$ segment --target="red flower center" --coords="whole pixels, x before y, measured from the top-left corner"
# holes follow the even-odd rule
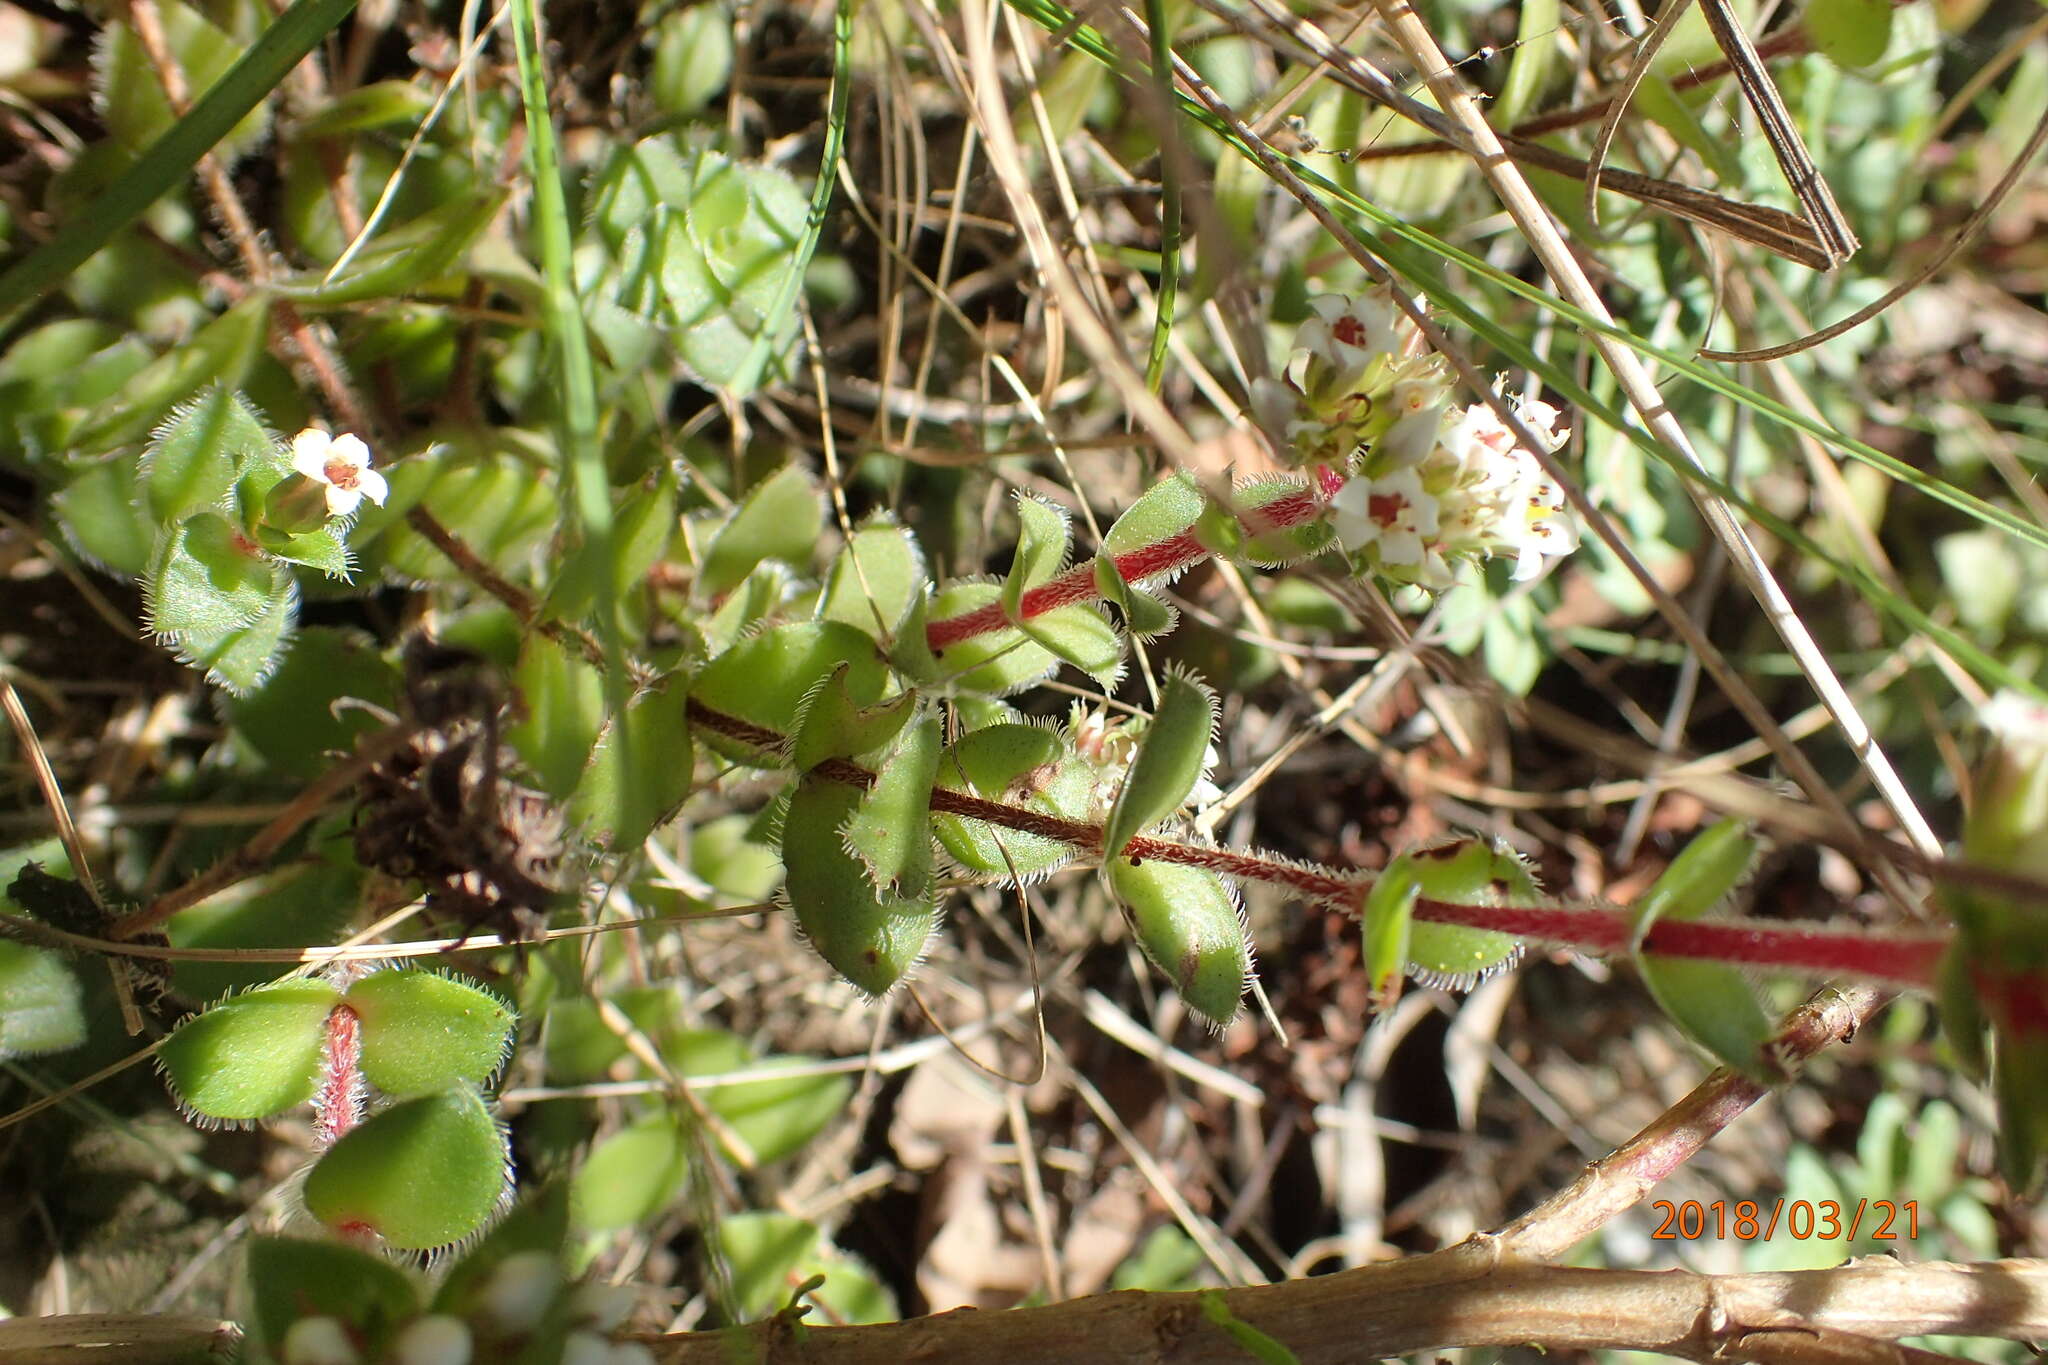
[[[1369,517],[1384,527],[1392,527],[1409,504],[1405,497],[1397,493],[1370,494],[1367,508]]]
[[[352,489],[356,487],[359,470],[355,463],[339,458],[331,458],[325,462],[323,470],[326,481],[335,488]]]
[[[1364,325],[1356,316],[1346,314],[1339,317],[1332,326],[1332,334],[1336,340],[1345,344],[1362,348],[1367,340]]]

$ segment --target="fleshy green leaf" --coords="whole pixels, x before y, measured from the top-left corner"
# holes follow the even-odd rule
[[[653,54],[647,88],[657,108],[667,115],[697,114],[729,81],[734,59],[733,17],[724,4],[702,3],[671,12],[657,26],[653,35]]]
[[[807,693],[794,723],[791,750],[792,761],[799,772],[806,772],[831,758],[851,758],[878,750],[892,742],[917,711],[917,694],[908,691],[873,706],[861,706],[848,692],[847,681],[852,665],[843,661]]]
[[[360,1016],[360,1068],[365,1078],[385,1094],[401,1098],[438,1091],[460,1080],[480,1085],[497,1072],[510,1045],[514,1013],[492,993],[466,982],[428,970],[406,969],[374,972],[351,985],[340,1002]]]
[[[0,1059],[64,1051],[84,1043],[87,1030],[79,982],[69,966],[58,955],[0,939]]]
[[[1123,669],[1123,638],[1114,625],[1092,604],[1077,603],[1035,616],[1022,624],[1021,628],[1031,639],[1062,659],[1082,669],[1105,688],[1113,688]]]
[[[921,957],[938,921],[938,912],[931,900],[895,897],[878,891],[863,864],[844,849],[841,834],[857,807],[861,793],[847,785],[814,779],[801,779],[793,792],[784,822],[783,861],[787,870],[786,893],[801,928],[822,957],[858,988],[876,998],[886,993]]]
[[[1523,863],[1504,845],[1493,847],[1477,839],[1465,839],[1415,851],[1411,856],[1420,896],[1449,903],[1505,906],[1534,904],[1539,898],[1536,885]],[[1461,990],[1513,965],[1520,958],[1520,943],[1509,934],[1417,920],[1410,930],[1410,972],[1421,984]]]
[[[1215,872],[1151,859],[1141,862],[1117,856],[1105,865],[1111,890],[1126,910],[1134,935],[1150,960],[1172,981],[1188,1007],[1213,1028],[1220,1028],[1236,1017],[1251,974],[1251,954],[1242,911],[1234,894]]]
[[[1758,854],[1760,844],[1743,821],[1731,819],[1719,822],[1690,841],[1658,879],[1635,903],[1631,916],[1638,938],[1659,919],[1695,920],[1719,907],[1747,876]]]
[[[88,466],[79,472],[50,498],[53,518],[72,547],[86,559],[113,572],[141,577],[147,571],[159,527],[137,503],[138,457],[132,452]]]
[[[522,642],[513,681],[523,705],[524,715],[506,729],[505,736],[548,793],[563,798],[576,788],[605,722],[603,678],[595,667],[557,641],[534,631]]]
[[[1006,695],[1041,680],[1056,667],[1056,656],[1012,626],[972,637],[935,652],[935,663],[941,677],[962,691]],[[1001,585],[971,582],[951,584],[934,593],[927,609],[929,619],[941,620],[1001,601]]]
[[[277,671],[257,694],[230,703],[228,716],[241,735],[278,773],[309,780],[328,769],[332,752],[350,750],[356,737],[380,725],[374,712],[363,706],[334,707],[335,702],[348,697],[387,711],[396,708],[399,685],[398,671],[358,632],[329,627],[312,627],[299,632]]]
[[[842,622],[881,640],[895,637],[912,605],[920,598],[927,581],[922,552],[912,531],[900,526],[883,524],[860,527],[835,559],[826,581],[819,609],[820,618]]]
[[[248,405],[231,390],[216,388],[178,409],[157,431],[145,451],[141,468],[145,497],[150,511],[162,524],[178,521],[191,513],[220,507],[241,468],[253,458],[264,458],[276,444]]]
[[[1153,486],[1117,519],[1104,538],[1102,551],[1112,557],[1120,557],[1180,535],[1193,527],[1207,506],[1207,499],[1193,477],[1185,471],[1177,471]]]
[[[251,1335],[279,1360],[287,1330],[304,1316],[335,1317],[359,1334],[361,1346],[375,1360],[397,1327],[413,1318],[419,1310],[419,1295],[412,1279],[387,1259],[356,1248],[329,1241],[260,1236],[250,1241],[247,1257]]]
[[[1140,640],[1150,640],[1169,632],[1179,619],[1178,611],[1147,592],[1133,588],[1126,582],[1112,557],[1103,554],[1093,561],[1098,592],[1122,612],[1126,630]]]
[[[932,821],[929,804],[941,754],[942,738],[940,722],[933,716],[911,727],[878,769],[877,782],[862,795],[843,835],[847,849],[864,864],[877,887],[897,896],[920,897],[926,894],[933,864]]]
[[[506,204],[507,191],[493,187],[458,192],[444,203],[395,228],[379,232],[332,281],[324,268],[277,279],[272,287],[303,309],[318,310],[368,301],[397,299],[451,273],[469,247],[482,235]]]
[[[1085,820],[1094,783],[1086,765],[1071,755],[1059,734],[1039,726],[1003,722],[967,733],[946,750],[937,768],[938,786],[1015,805],[1067,820]],[[1068,843],[1023,831],[995,827],[982,820],[941,812],[933,815],[933,828],[945,850],[967,871],[988,877],[1036,877],[1071,860],[1076,850]]]
[[[647,1222],[671,1205],[682,1191],[689,1177],[687,1138],[681,1123],[670,1111],[659,1110],[642,1117],[598,1143],[584,1159],[572,1179],[572,1215],[578,1227],[590,1231],[606,1231]]]
[[[895,1321],[896,1311],[887,1291],[853,1258],[823,1249],[817,1227],[791,1215],[773,1212],[747,1212],[720,1219],[714,1238],[715,1249],[731,1272],[734,1311],[744,1320],[759,1319],[784,1309],[794,1289],[822,1273],[825,1283],[804,1297],[818,1316],[833,1323],[858,1324]]]
[[[843,662],[851,664],[846,674],[846,694],[859,706],[879,702],[890,681],[889,671],[867,634],[836,621],[810,621],[778,627],[744,639],[712,661],[697,675],[691,693],[702,705],[788,737],[799,708],[810,689]],[[702,727],[703,742],[735,761],[759,767],[783,766],[782,754]]]
[[[181,403],[212,384],[230,388],[241,384],[263,349],[271,301],[258,290],[205,325],[198,332],[148,364],[125,385],[118,399],[103,405],[71,438],[80,449],[97,450],[140,437]]]
[[[1020,530],[1011,568],[1001,591],[1004,614],[1012,621],[1020,620],[1020,602],[1024,592],[1054,576],[1065,564],[1070,538],[1069,517],[1063,510],[1030,494],[1019,492],[1016,499]]]
[[[1642,951],[1643,939],[1660,919],[1697,920],[1720,905],[1749,872],[1759,845],[1743,821],[1723,820],[1694,838],[1634,906],[1631,950],[1643,979],[1660,1008],[1682,1033],[1713,1056],[1763,1084],[1773,1083],[1781,1071],[1764,1049],[1775,1030],[1743,970],[1725,963],[1663,957]]]
[[[760,561],[774,559],[798,566],[809,565],[816,548],[824,517],[823,495],[807,469],[792,462],[753,488],[714,538],[706,552],[697,580],[704,595],[717,598],[742,582]]]
[[[459,1086],[440,1093],[404,1100],[378,1113],[342,1137],[309,1172],[303,1189],[307,1209],[331,1228],[346,1232],[373,1233],[398,1250],[426,1250],[453,1244],[477,1233],[506,1200],[511,1159],[504,1134],[475,1090]]]
[[[691,791],[694,773],[692,731],[687,718],[688,689],[683,678],[673,676],[633,699],[623,717],[609,725],[595,744],[589,764],[568,804],[568,815],[592,837],[619,852],[638,848],[650,833],[678,809]]]
[[[1256,565],[1275,567],[1295,562],[1321,551],[1334,541],[1334,532],[1326,519],[1317,517],[1289,527],[1255,532],[1247,535],[1239,551],[1243,558]],[[1249,482],[1235,491],[1239,514],[1248,527],[1260,526],[1258,513],[1276,502],[1305,495],[1308,487],[1301,479],[1285,476],[1274,476]]]
[[[1162,682],[1159,702],[1104,826],[1104,850],[1121,851],[1134,836],[1182,807],[1200,778],[1218,716],[1214,691],[1184,674],[1169,674]]]
[[[852,1090],[851,1077],[832,1074],[813,1074],[776,1077],[705,1088],[700,1093],[709,1107],[727,1122],[761,1162],[778,1161],[800,1150],[843,1110]],[[751,1069],[801,1069],[814,1059],[801,1056],[778,1056],[752,1064]]]
[[[262,686],[276,670],[290,640],[297,618],[299,594],[296,582],[280,565],[265,565],[271,575],[269,594],[255,620],[214,634],[194,628],[179,632],[174,643],[179,657],[235,696],[246,696]]]
[[[236,1123],[270,1118],[312,1098],[319,1074],[327,1017],[341,996],[333,986],[320,980],[295,980],[258,988],[222,1002],[185,1021],[167,1038],[157,1058],[175,1098],[183,1108],[206,1118]]]
[[[1398,996],[1402,973],[1406,970],[1411,956],[1412,912],[1420,890],[1412,855],[1404,854],[1393,859],[1367,891],[1361,910],[1363,954],[1371,1003],[1375,1011],[1389,1008]]]
[[[1888,0],[1811,0],[1803,12],[1802,22],[1815,50],[1839,66],[1851,69],[1867,66],[1881,58],[1889,45],[1892,23],[1892,8]]]

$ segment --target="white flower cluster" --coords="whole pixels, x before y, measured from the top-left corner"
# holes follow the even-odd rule
[[[1434,590],[1450,587],[1459,563],[1512,554],[1517,581],[1538,577],[1548,561],[1576,549],[1578,532],[1564,508],[1564,491],[1485,402],[1455,409],[1443,358],[1424,347],[1417,329],[1382,290],[1355,298],[1320,296],[1297,334],[1284,381],[1264,380],[1254,391],[1254,413],[1272,434],[1284,438],[1298,462],[1347,477],[1331,498],[1330,525],[1358,568]],[[1554,451],[1566,440],[1559,412],[1539,399],[1512,399],[1517,415]]]
[[[490,1347],[486,1355],[518,1354],[507,1349],[536,1333],[565,1283],[556,1256],[540,1250],[514,1253],[498,1265],[480,1290],[476,1322],[446,1314],[421,1315],[399,1329],[380,1356],[381,1365],[476,1365],[480,1333]],[[624,1287],[585,1282],[570,1289],[569,1311],[574,1324],[562,1341],[561,1365],[654,1365],[654,1354],[642,1343],[612,1339],[634,1306],[635,1293]],[[294,1322],[285,1335],[280,1354],[285,1365],[371,1365],[348,1325],[330,1316],[309,1316]]]
[[[1487,404],[1478,402],[1444,420],[1434,443],[1417,459],[1381,449],[1371,453],[1363,471],[1349,478],[1332,499],[1332,524],[1340,543],[1392,577],[1434,590],[1450,587],[1456,561],[1515,555],[1514,579],[1521,582],[1541,575],[1548,558],[1560,557],[1577,548],[1577,530],[1564,507],[1564,491]],[[1566,439],[1557,410],[1539,400],[1518,401],[1516,414],[1555,451]]]
[[[370,467],[370,450],[360,438],[351,434],[335,436],[317,427],[301,431],[292,441],[292,467],[295,472],[323,488],[328,515],[342,518],[354,514],[364,498],[381,507],[385,502],[389,488],[383,476]]]

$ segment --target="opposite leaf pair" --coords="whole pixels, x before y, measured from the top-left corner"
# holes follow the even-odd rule
[[[447,1245],[474,1234],[507,1197],[510,1163],[505,1137],[477,1089],[500,1068],[510,1045],[514,1015],[487,991],[430,971],[375,971],[346,987],[315,979],[280,982],[235,996],[186,1021],[164,1042],[158,1060],[178,1104],[204,1124],[242,1124],[271,1119],[309,1100],[316,1104],[319,1136],[328,1150],[307,1175],[304,1194],[309,1211],[333,1228],[360,1235],[374,1234],[400,1250],[422,1250]],[[395,1102],[363,1119],[365,1085],[378,1090]]]

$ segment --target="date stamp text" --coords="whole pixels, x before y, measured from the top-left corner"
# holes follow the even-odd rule
[[[1879,1242],[1918,1239],[1920,1210],[1918,1200],[1903,1201],[1859,1199],[1853,1205],[1833,1200],[1778,1199],[1766,1203],[1752,1200],[1654,1201],[1650,1209],[1662,1220],[1651,1234],[1652,1240],[1770,1240],[1781,1235],[1796,1240],[1853,1240],[1862,1235]]]

